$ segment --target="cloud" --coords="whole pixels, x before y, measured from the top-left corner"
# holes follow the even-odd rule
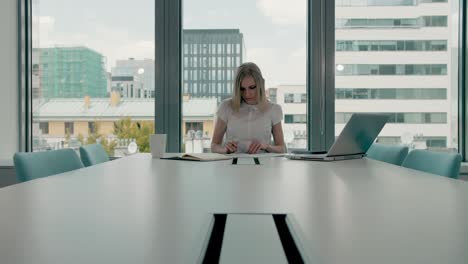
[[[32,28],[32,32],[35,37],[33,37],[33,42],[34,40],[33,46],[37,47],[38,46],[45,45],[49,45],[48,41],[50,38],[51,33],[54,31],[55,23],[55,18],[54,18],[50,16],[33,16],[32,21],[33,19]]]
[[[306,50],[305,46],[285,53],[284,51],[279,52],[278,49],[272,48],[253,48],[249,49],[246,57],[246,61],[251,61],[256,63],[260,68],[265,79],[267,88],[280,85],[293,84],[305,84],[306,80]]]
[[[291,57],[298,58],[305,58],[305,57],[307,53],[307,48],[305,44],[304,45],[294,50],[292,50],[291,54],[290,52]]]
[[[55,23],[55,19],[53,17],[49,16],[35,16],[35,17],[38,21],[41,26],[41,27],[46,26],[53,26]]]
[[[69,47],[78,46],[85,46],[100,53],[105,57],[107,62],[106,68],[109,72],[114,65],[116,60],[127,59],[131,57],[137,59],[154,59],[154,49],[155,45],[153,40],[142,39],[133,37],[126,29],[111,27],[97,23],[92,30],[84,32],[57,32],[55,29],[55,18],[48,16],[35,16],[33,21],[34,47],[43,47],[65,46]]]
[[[121,47],[122,51],[126,51],[124,52],[128,54],[128,56],[123,58],[117,58],[120,59],[126,59],[129,57],[133,57],[137,59],[154,59],[154,52],[155,46],[154,41],[144,40],[139,40],[139,41],[128,43],[128,44]]]
[[[307,1],[303,0],[290,0],[286,1],[282,0],[257,0],[257,6],[260,10],[266,17],[270,18],[273,23],[283,25],[305,25],[307,16]]]

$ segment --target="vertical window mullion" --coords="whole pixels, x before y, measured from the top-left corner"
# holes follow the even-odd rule
[[[172,152],[180,152],[181,140],[181,86],[181,48],[181,32],[182,28],[181,19],[181,0],[156,0],[155,5],[155,44],[155,82],[155,129],[156,133],[167,134],[167,151]]]
[[[328,150],[334,141],[334,123],[335,116],[334,112],[335,88],[335,73],[334,69],[335,45],[335,0],[309,0],[308,5],[308,58],[307,81],[308,103],[307,108],[308,112],[307,116],[308,120],[308,149],[315,151],[319,151]]]
[[[466,0],[460,1],[459,14],[460,19],[459,24],[459,69],[458,81],[459,97],[458,101],[459,103],[459,108],[458,139],[459,137],[458,148],[459,152],[463,157],[463,161],[467,161],[466,160],[468,153],[468,149],[466,146],[466,142],[468,141],[466,133],[467,129],[466,128],[468,122],[467,117],[467,113],[468,109],[466,104],[467,100],[466,96],[467,96],[466,88],[468,85],[467,77],[468,73],[467,61],[468,37],[467,30],[468,32],[468,18],[466,9],[468,4]]]
[[[31,0],[25,0],[21,1],[18,1],[18,43],[25,43],[25,45],[18,45],[18,85],[19,89],[18,96],[18,143],[18,151],[32,151],[32,109],[31,105],[32,99],[31,71],[32,63],[31,55],[32,51],[32,15],[31,8],[32,4]]]

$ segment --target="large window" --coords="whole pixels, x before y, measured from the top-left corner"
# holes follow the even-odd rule
[[[214,128],[217,117],[216,112],[220,103],[232,96],[237,66],[245,62],[254,62],[259,66],[265,79],[266,92],[271,102],[279,104],[285,114],[291,110],[307,112],[306,76],[307,48],[307,0],[298,0],[286,2],[262,0],[254,2],[246,0],[239,1],[185,0],[183,4],[183,22],[181,55],[182,67],[181,83],[183,100],[182,107],[182,150],[189,152],[209,151]],[[307,121],[303,113],[299,122],[290,123],[283,117],[283,128],[289,147],[307,148],[303,133],[299,135],[295,131],[307,131]],[[288,102],[291,93],[293,105]],[[288,84],[301,84],[295,86]]]
[[[32,149],[38,151],[62,148],[77,148],[81,145],[100,142],[111,156],[125,155],[128,143],[135,141],[141,153],[149,151],[148,135],[154,132],[154,0],[117,1],[103,0],[100,1],[42,0],[32,2],[32,111]]]
[[[405,144],[412,148],[443,148],[456,149],[458,145],[458,82],[458,0],[430,0],[387,0],[383,1],[369,0],[336,0],[336,21],[335,40],[336,44],[335,63],[335,135],[339,134],[354,112],[385,113],[389,115],[389,120],[379,136],[378,142],[386,144]],[[403,19],[399,14],[406,14]]]
[[[170,151],[208,151],[216,119],[216,111],[220,103],[231,96],[236,69],[242,62],[253,61],[259,65],[265,78],[268,99],[281,106],[284,114],[283,129],[288,147],[324,150],[330,145],[331,139],[341,131],[348,114],[356,112],[390,113],[396,122],[390,122],[383,130],[379,139],[416,146],[417,139],[425,139],[427,147],[457,148],[458,142],[458,0],[336,0],[335,18],[326,4],[313,0],[272,1],[264,0],[239,2],[206,0],[171,1],[171,5],[164,6],[168,1],[135,0],[131,2],[42,0],[32,2],[32,53],[31,75],[32,149],[37,151],[67,147],[76,148],[83,144],[101,142],[112,156],[125,155],[126,143],[136,141],[140,152],[149,151],[148,136],[155,129],[168,134]],[[335,20],[335,37],[327,29]],[[338,121],[333,126],[334,112]],[[336,46],[335,57],[330,51]],[[335,79],[329,73],[334,71]]]

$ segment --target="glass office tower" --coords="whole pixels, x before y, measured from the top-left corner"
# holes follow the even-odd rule
[[[183,82],[183,94],[192,97],[216,97],[219,101],[232,96],[232,83],[235,77],[235,72],[237,68],[243,61],[244,50],[243,35],[238,29],[185,29],[183,32],[183,48],[182,52],[183,62],[183,72],[182,76]]]

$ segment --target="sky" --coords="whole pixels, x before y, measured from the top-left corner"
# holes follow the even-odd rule
[[[183,29],[239,29],[243,35],[246,52],[246,61],[251,61],[257,63],[263,72],[267,87],[289,84],[306,84],[306,0],[300,0],[228,0],[184,0],[183,5]],[[110,71],[116,60],[132,58],[139,59],[149,58],[154,59],[154,37],[155,9],[154,0],[134,0],[130,1],[114,0],[83,0],[79,1],[65,0],[33,0],[33,47],[70,46],[84,45],[103,54],[107,60],[106,70]]]

